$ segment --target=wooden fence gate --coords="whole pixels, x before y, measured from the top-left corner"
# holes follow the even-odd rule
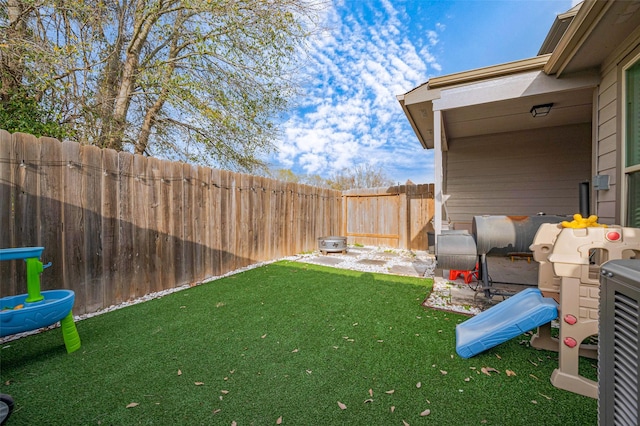
[[[434,190],[433,184],[420,184],[418,185],[404,185],[366,189],[356,189],[343,192],[343,215],[345,219],[343,225],[343,234],[348,237],[348,243],[398,248],[410,250],[428,250],[428,231],[434,231],[431,222],[434,210],[433,194]]]

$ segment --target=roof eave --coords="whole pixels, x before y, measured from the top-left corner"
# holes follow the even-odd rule
[[[525,59],[471,70],[432,78],[427,83],[430,89],[457,85],[506,76],[522,72],[537,70],[542,70],[552,54],[547,54]]]
[[[398,95],[397,98],[405,115],[407,118],[414,132],[420,143],[424,149],[433,149],[433,141],[430,141],[431,143],[425,139],[415,122],[415,121],[411,113],[407,107],[405,103],[404,95]]]
[[[544,72],[549,75],[556,74],[558,77],[564,70],[586,40],[587,36],[592,32],[594,27],[598,24],[606,12],[611,6],[611,2],[592,0],[585,0],[563,36],[554,50],[544,68]]]

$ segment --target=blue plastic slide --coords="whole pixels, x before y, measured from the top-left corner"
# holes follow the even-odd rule
[[[544,298],[538,288],[528,288],[505,300],[487,310],[456,326],[456,351],[462,358],[469,358],[488,349],[553,320],[558,316],[557,303],[551,298]]]

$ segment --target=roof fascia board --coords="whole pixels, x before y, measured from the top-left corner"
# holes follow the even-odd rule
[[[545,73],[550,75],[555,74],[559,77],[571,60],[573,58],[594,28],[601,20],[606,12],[612,5],[612,1],[585,0],[580,9],[567,29],[564,35],[559,42],[544,68]]]
[[[547,54],[517,61],[481,68],[438,77],[431,78],[428,82],[429,89],[445,87],[462,84],[519,73],[527,71],[543,69],[551,54]]]
[[[433,110],[446,110],[518,98],[597,86],[600,80],[598,70],[591,70],[583,72],[576,73],[559,78],[551,77],[540,71],[536,71],[507,76],[442,90],[440,99],[433,100]]]

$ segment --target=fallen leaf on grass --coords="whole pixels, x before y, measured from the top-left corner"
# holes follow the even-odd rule
[[[236,421],[232,421],[231,424],[231,426],[237,426],[237,425]]]
[[[532,400],[531,403],[535,404],[539,403],[535,400]]]
[[[500,355],[499,354],[495,354],[496,358],[500,360],[502,359]]]
[[[131,408],[135,407],[139,405],[139,403],[133,402],[129,403],[126,407],[127,408]]]
[[[444,370],[440,370],[440,372],[443,376],[444,375],[448,374],[448,372]]]
[[[529,374],[530,377],[536,380],[539,380],[539,378],[538,378],[534,375],[533,374]]]
[[[222,411],[220,410],[222,409],[216,409],[214,410],[213,410],[212,414],[216,414]]]
[[[516,376],[516,373],[514,371],[510,370],[507,369],[506,371],[506,375],[509,377],[514,376]]]
[[[552,398],[544,394],[540,393],[539,394],[548,400],[551,400]]]
[[[292,350],[292,353],[297,353],[299,351],[296,347],[296,349]]]
[[[204,382],[195,382],[193,383],[197,386],[201,386],[204,385]]]
[[[224,390],[224,389],[220,391],[221,393],[225,395],[229,393],[229,392],[228,390]]]
[[[369,391],[368,391],[370,396],[373,397],[373,391],[370,387]]]
[[[182,371],[180,369],[177,371],[177,375],[180,376],[182,375]]]
[[[267,334],[266,333],[260,337],[263,339],[266,338]]]
[[[468,377],[464,379],[465,382],[469,382],[471,379],[472,378]]]
[[[338,405],[341,410],[345,410],[347,407],[347,406],[339,401],[337,403]]]
[[[390,412],[393,413],[395,410],[395,406],[391,406],[390,408]]]
[[[421,388],[421,382],[419,382],[416,384],[416,388]]]
[[[420,413],[420,416],[426,416],[430,415],[431,412],[430,409],[428,409],[424,410],[424,411]]]
[[[499,374],[499,371],[494,368],[490,367],[482,367],[481,369],[482,373],[483,373],[489,376],[491,375],[490,373],[494,372]]]
[[[401,421],[403,422],[403,426],[410,426],[409,423],[408,424],[405,420]]]
[[[385,392],[387,394],[392,394],[396,391],[394,390],[390,390]]]
[[[363,402],[366,404],[366,403],[370,403],[374,401],[374,400],[370,398],[371,399],[367,399]]]
[[[277,426],[278,425],[282,424],[283,419],[281,415],[276,421]]]

